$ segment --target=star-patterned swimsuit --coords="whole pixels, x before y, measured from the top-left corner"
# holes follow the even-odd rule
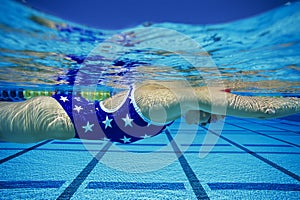
[[[102,102],[97,101],[91,102],[80,96],[76,96],[71,94],[63,94],[55,93],[52,97],[56,99],[64,109],[70,118],[74,125],[76,133],[76,138],[95,140],[110,140],[111,142],[130,143],[143,139],[154,136],[164,131],[166,127],[174,122],[170,122],[165,124],[154,124],[152,123],[142,115],[133,98],[132,88],[128,93],[127,97],[120,106],[113,110],[109,110],[104,107]]]

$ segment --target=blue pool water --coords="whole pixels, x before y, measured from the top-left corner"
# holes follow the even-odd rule
[[[243,95],[288,96],[299,97],[300,93],[300,28],[300,3],[293,3],[248,19],[225,24],[213,25],[195,25],[168,23],[153,24],[149,27],[140,26],[116,31],[89,28],[47,15],[31,9],[13,1],[4,0],[0,5],[0,90],[22,89],[48,91],[74,89],[95,89],[112,93],[125,89],[134,82],[148,80],[184,80],[193,86],[214,85],[232,89],[232,92]],[[128,145],[112,144],[105,141],[88,141],[73,139],[65,141],[49,140],[33,144],[0,143],[0,199],[300,199],[300,193],[300,137],[300,114],[278,119],[263,120],[226,117],[222,130],[216,131],[203,127],[185,125],[184,119],[179,119],[164,133],[152,138]],[[75,77],[74,72],[80,68],[82,77]]]

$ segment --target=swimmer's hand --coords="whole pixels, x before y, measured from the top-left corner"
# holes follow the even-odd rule
[[[198,124],[205,125],[210,122],[209,121],[211,116],[211,114],[203,111],[197,110],[190,110],[186,112],[184,116],[185,120],[187,124]]]

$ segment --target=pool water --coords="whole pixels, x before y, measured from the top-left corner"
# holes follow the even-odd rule
[[[300,97],[300,43],[300,3],[292,3],[251,18],[225,24],[211,25],[195,25],[168,23],[153,24],[149,27],[139,26],[116,31],[95,29],[72,23],[31,9],[14,1],[3,0],[0,6],[0,91],[24,90],[29,91],[69,91],[75,89],[96,90],[106,94],[111,94],[127,88],[134,82],[148,80],[185,80],[192,86],[210,85],[231,88],[232,92],[242,95],[283,96]],[[227,116],[221,130],[213,130],[206,127],[187,125],[183,119],[178,119],[163,134],[131,144],[118,144],[105,141],[89,141],[74,139],[64,141],[50,140],[32,144],[0,143],[0,199],[300,199],[300,193],[300,114],[277,119],[262,120]],[[78,78],[77,70],[82,74]]]
[[[107,88],[122,88],[127,84],[142,80],[173,80],[184,79],[194,86],[201,86],[210,83],[245,92],[282,93],[299,93],[299,40],[300,4],[296,2],[276,9],[251,18],[225,24],[213,25],[195,25],[168,23],[153,24],[149,27],[139,26],[121,30],[103,30],[89,28],[53,17],[28,8],[13,1],[4,0],[0,7],[1,11],[0,26],[0,48],[1,54],[0,67],[0,84],[2,88],[14,87],[55,89],[59,85],[63,87],[67,87],[66,79],[69,71],[87,65],[98,66],[90,67],[86,79],[91,80],[99,80],[98,85]],[[109,53],[114,53],[113,56],[103,52],[96,54],[95,49],[105,46],[116,48]],[[191,60],[192,55],[196,58]]]
[[[227,118],[221,136],[211,152],[204,158],[199,158],[200,149],[202,145],[210,145],[202,142],[206,132],[205,128],[199,129],[193,142],[181,157],[168,165],[158,170],[148,172],[134,173],[124,172],[111,167],[107,164],[107,159],[113,158],[123,161],[117,164],[122,165],[135,160],[137,155],[144,155],[145,159],[150,152],[155,151],[161,159],[156,162],[163,162],[166,157],[176,157],[180,155],[180,150],[186,146],[173,143],[172,148],[167,151],[157,151],[157,147],[163,147],[170,143],[170,139],[176,135],[178,122],[174,123],[166,133],[150,139],[127,145],[122,145],[121,150],[115,145],[111,146],[106,142],[89,142],[90,146],[99,151],[97,160],[93,157],[82,141],[75,139],[64,141],[49,140],[35,144],[23,144],[1,143],[1,174],[0,189],[1,199],[137,199],[275,199],[299,199],[300,183],[299,153],[300,141],[300,115],[294,115],[293,120],[285,119],[277,119],[265,121],[249,119]],[[123,158],[126,152],[133,152],[125,161]],[[189,134],[188,126],[181,134]],[[145,165],[152,165],[144,159]]]

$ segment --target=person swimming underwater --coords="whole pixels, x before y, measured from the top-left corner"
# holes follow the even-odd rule
[[[168,84],[161,82],[147,81],[147,82],[136,84],[128,91],[122,92],[102,101],[89,102],[82,97],[77,97],[73,95],[55,94],[51,97],[43,96],[35,97],[23,102],[0,102],[0,140],[11,142],[27,143],[36,142],[49,139],[55,139],[64,140],[76,137],[77,138],[97,140],[98,139],[108,139],[113,142],[128,143],[134,142],[141,139],[159,134],[176,119],[185,116],[187,123],[192,124],[196,123],[204,125],[215,118],[224,114],[222,110],[226,109],[226,115],[240,117],[265,119],[282,117],[300,112],[300,98],[287,98],[265,97],[241,96],[230,93],[219,88],[206,87],[200,87],[188,88],[179,82],[170,83]],[[172,90],[176,88],[177,94]],[[196,104],[192,103],[196,98]],[[215,98],[210,98],[212,94]],[[218,109],[212,109],[213,106]]]

